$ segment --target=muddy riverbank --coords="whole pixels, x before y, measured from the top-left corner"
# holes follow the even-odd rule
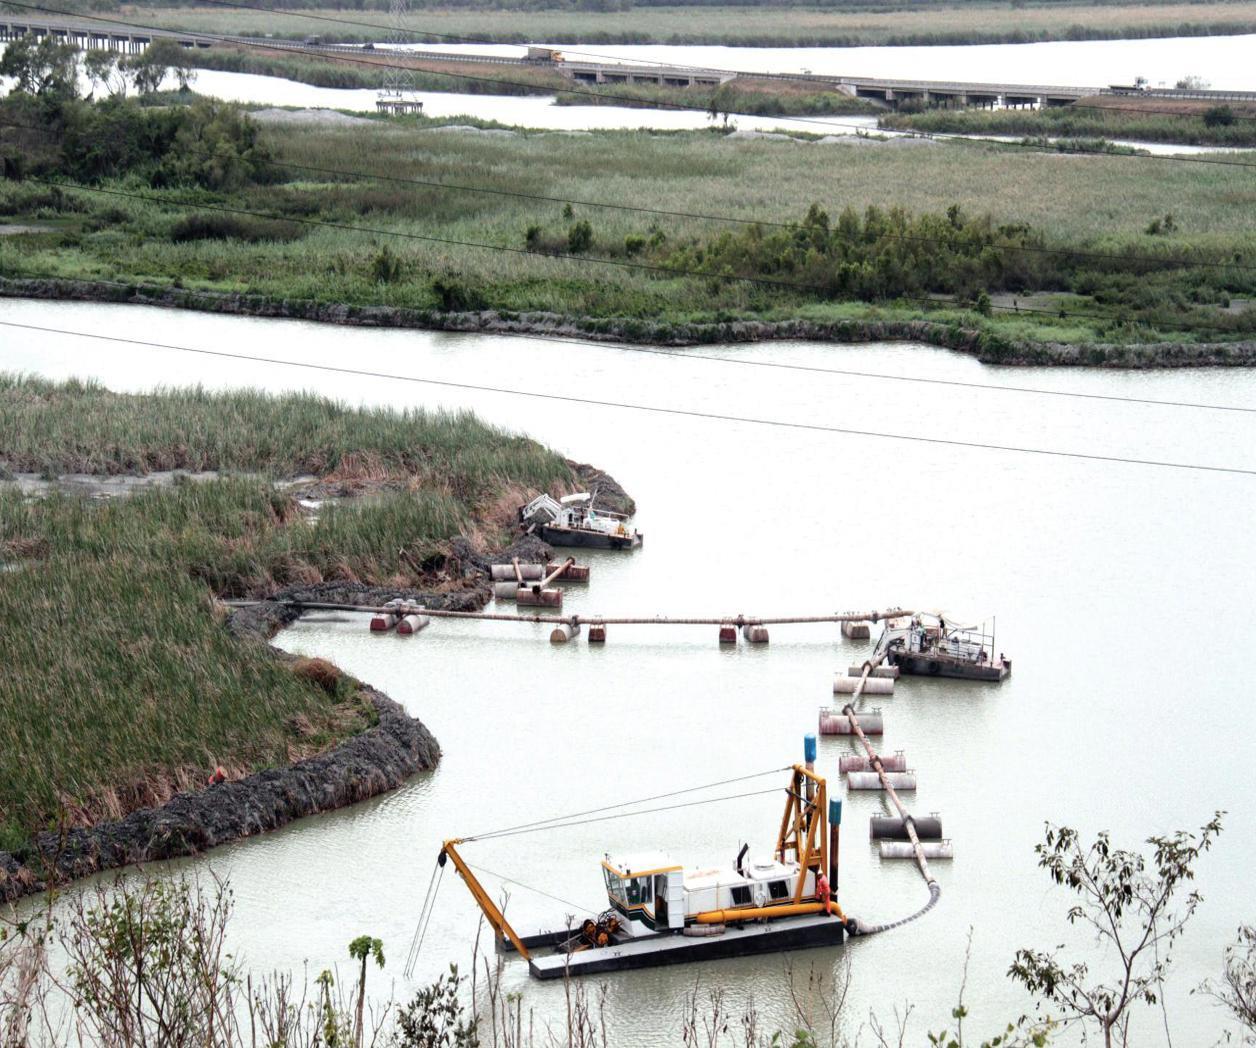
[[[0,278],[0,296],[49,300],[88,301],[155,306],[251,317],[294,319],[355,326],[422,329],[465,333],[534,335],[676,347],[783,340],[808,340],[841,343],[876,342],[917,342],[968,354],[984,363],[1017,366],[1077,366],[1134,369],[1256,366],[1256,340],[1212,343],[1163,342],[1138,344],[1031,342],[1014,340],[956,323],[927,320],[756,321],[752,320],[684,324],[625,318],[572,317],[546,312],[510,313],[491,310],[455,313],[382,306],[363,306],[116,282],[29,278]]]

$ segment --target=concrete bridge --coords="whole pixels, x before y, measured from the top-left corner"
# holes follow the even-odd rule
[[[906,103],[924,106],[1045,107],[1067,106],[1082,98],[1100,94],[1125,95],[1162,99],[1191,99],[1217,101],[1256,101],[1256,92],[1215,91],[1199,89],[1151,89],[1139,87],[1072,86],[902,79],[805,74],[741,72],[674,65],[585,60],[564,57],[560,49],[529,46],[526,57],[512,58],[493,55],[405,49],[405,56],[422,61],[554,69],[576,83],[604,85],[648,84],[665,87],[712,88],[739,78],[807,82],[820,91],[836,91],[896,108]],[[208,48],[216,44],[264,47],[301,53],[356,54],[388,54],[386,46],[326,44],[313,37],[304,41],[215,35],[176,30],[131,28],[118,21],[98,21],[86,14],[70,19],[21,17],[0,12],[0,42],[26,35],[59,39],[83,49],[104,49],[138,54],[157,38],[168,38],[187,48]]]
[[[63,20],[31,18],[11,15],[0,10],[0,41],[9,41],[28,35],[38,38],[50,37],[73,45],[81,50],[99,49],[134,54],[142,52],[157,38],[169,38],[188,48],[196,47],[205,48],[212,46],[213,40],[196,34],[170,30],[141,30],[111,23],[96,23],[85,17],[81,23],[74,23]]]

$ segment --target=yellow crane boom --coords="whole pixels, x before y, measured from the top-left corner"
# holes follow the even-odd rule
[[[443,866],[447,857],[452,861],[455,868],[466,884],[470,892],[499,939],[505,938],[509,940],[520,955],[526,960],[531,960],[530,952],[457,851],[456,845],[463,843],[461,839],[452,839],[444,842],[438,862]]]

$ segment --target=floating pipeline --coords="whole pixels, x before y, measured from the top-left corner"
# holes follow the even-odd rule
[[[1020,366],[1072,366],[1142,369],[1241,366],[1256,366],[1256,340],[1208,343],[1165,342],[1132,344],[1013,341],[984,330],[931,320],[737,321],[702,323],[671,323],[625,318],[581,318],[540,311],[519,313],[492,310],[456,313],[386,306],[362,306],[250,294],[212,292],[137,283],[39,278],[0,278],[0,296],[53,300],[94,301],[189,309],[231,315],[295,319],[355,326],[405,328],[492,334],[513,334],[674,347],[781,340],[827,341],[840,343],[917,342],[968,354],[985,363]]]
[[[439,744],[425,726],[382,693],[363,685],[362,689],[380,717],[377,725],[324,753],[279,769],[272,769],[177,796],[161,807],[136,811],[118,821],[70,831],[63,836],[50,832],[38,834],[26,862],[0,851],[0,903],[46,889],[48,868],[55,869],[56,881],[65,881],[118,867],[197,854],[221,844],[276,829],[300,818],[357,803],[398,787],[416,772],[434,768],[440,756]]]

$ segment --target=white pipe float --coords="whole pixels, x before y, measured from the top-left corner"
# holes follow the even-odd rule
[[[755,624],[747,624],[742,627],[742,636],[749,644],[769,644],[769,634],[767,628],[761,625]]]
[[[839,773],[862,772],[875,771],[869,759],[865,756],[852,754],[839,756]],[[881,756],[880,760],[883,768],[886,772],[907,772],[907,762],[903,750],[891,756]]]
[[[870,839],[875,840],[885,839],[915,843],[912,839],[912,832],[921,841],[943,839],[942,822],[939,816],[917,817],[879,816],[875,815],[870,817]]]
[[[835,676],[833,690],[835,694],[846,695],[854,695],[859,694],[875,696],[885,696],[892,695],[894,690],[894,680],[888,678]]]
[[[900,676],[900,669],[896,666],[881,665],[873,668],[869,674],[870,678],[883,678],[898,679]],[[848,666],[847,676],[851,677],[859,677],[863,675],[864,664]]]
[[[901,859],[912,860],[916,858],[915,849],[910,841],[880,840],[879,845],[880,859]],[[952,842],[948,839],[939,841],[922,841],[919,846],[928,860],[953,860],[954,854]]]
[[[551,631],[549,639],[551,644],[565,644],[572,640],[579,634],[580,628],[578,624],[574,625],[564,622],[556,625]]]
[[[889,788],[899,791],[915,791],[917,787],[915,772],[884,772],[884,779],[875,771],[848,772],[846,780],[848,790],[883,790]]]
[[[413,635],[430,626],[431,620],[428,616],[412,612],[401,617],[397,625],[397,634],[402,635]]]
[[[516,602],[523,606],[537,606],[562,608],[562,591],[557,589],[546,589],[535,583],[532,587],[521,586],[516,589]]]
[[[852,735],[856,733],[845,713],[827,708],[821,708],[819,719],[819,732],[824,735]],[[873,713],[861,713],[856,715],[860,730],[869,735],[883,735],[883,724],[882,715],[878,712]]]
[[[863,620],[848,620],[841,623],[841,630],[842,636],[848,639],[863,640],[870,640],[871,632],[870,622]]]
[[[545,569],[546,573],[558,571],[557,578],[565,582],[588,582],[590,578],[590,566],[575,564],[574,559],[570,559],[562,564],[555,562],[548,563]]]
[[[493,584],[494,596],[496,600],[503,601],[515,601],[519,588],[519,584],[516,580],[512,579],[507,581],[498,581]]]
[[[388,602],[371,618],[369,628],[371,632],[387,632],[397,625],[398,617],[395,609],[399,609],[404,603],[400,600],[395,599]]]
[[[511,564],[495,564],[490,567],[490,579],[495,582],[520,581],[530,581],[542,579],[545,573],[543,565],[537,564],[518,564],[518,574],[513,563]]]

